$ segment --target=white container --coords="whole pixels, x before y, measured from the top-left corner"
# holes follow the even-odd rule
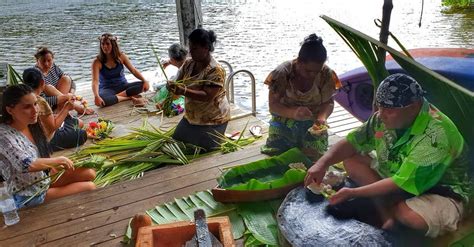
[[[13,198],[8,192],[5,184],[4,182],[4,187],[0,187],[0,211],[3,213],[5,225],[9,226],[17,223],[21,220],[20,219],[18,215],[16,206]]]

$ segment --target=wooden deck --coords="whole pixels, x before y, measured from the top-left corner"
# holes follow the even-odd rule
[[[260,147],[265,141],[265,137],[242,150],[228,154],[215,154],[195,160],[190,164],[185,166],[168,166],[148,172],[140,179],[122,182],[103,188],[63,198],[32,208],[19,211],[21,222],[11,227],[4,227],[0,231],[0,246],[118,246],[123,237],[129,219],[136,213],[142,213],[156,205],[199,191],[213,188],[217,184],[215,179],[221,174],[221,168],[243,164],[267,157],[260,153]],[[128,128],[142,125],[144,117],[152,124],[166,128],[173,126],[180,120],[181,116],[161,119],[156,113],[146,114],[140,114],[132,107],[130,102],[122,102],[115,106],[101,109],[94,108],[99,116],[112,120],[116,125],[113,135],[119,136],[128,132]],[[267,124],[252,116],[231,119],[227,132],[241,131],[248,122],[248,127],[257,124],[262,126],[265,134],[268,129]],[[329,122],[339,127],[341,131],[348,131],[343,126],[336,123],[340,120],[348,121],[349,117],[340,108],[335,110],[334,117]],[[232,106],[232,116],[238,116],[243,114],[242,110]],[[86,122],[97,119],[97,115],[82,117]],[[75,150],[64,150],[54,155],[65,155]],[[337,140],[337,136],[333,133],[330,138],[331,143]],[[90,95],[86,90],[78,94]],[[91,145],[89,140],[86,145]]]
[[[19,211],[21,221],[16,225],[0,229],[0,246],[121,246],[126,227],[130,218],[137,213],[141,213],[159,204],[200,191],[212,188],[217,184],[215,179],[220,175],[222,168],[246,163],[264,158],[259,149],[265,140],[265,136],[259,141],[236,152],[228,154],[214,154],[195,160],[191,164],[183,166],[168,166],[148,172],[140,179],[122,182],[103,188],[63,198],[32,208]],[[128,127],[141,125],[144,116],[132,111],[131,102],[124,102],[113,107],[97,109],[97,113],[102,117],[112,120],[117,126],[114,134],[118,136],[128,132]],[[331,128],[330,144],[332,144],[360,123],[338,105],[329,121]],[[252,116],[247,116],[242,118],[233,119],[229,124],[227,132],[241,131],[248,121],[249,126],[257,124],[263,127],[265,134],[267,129],[267,124]],[[153,114],[148,114],[148,121],[156,126],[168,128],[179,122],[180,117],[160,119],[159,115]],[[240,115],[244,112],[233,106],[232,111],[233,116]],[[75,150],[64,150],[57,155],[70,153]],[[84,120],[97,118],[97,116],[86,116]],[[84,96],[90,94],[83,91]]]

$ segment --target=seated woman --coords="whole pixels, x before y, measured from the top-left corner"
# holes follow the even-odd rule
[[[170,80],[174,80],[179,69],[184,63],[188,54],[188,52],[185,47],[184,48],[181,44],[176,43],[172,45],[168,48],[168,52],[169,60],[165,62],[162,64],[165,70],[165,72]]]
[[[48,47],[40,46],[34,56],[36,59],[36,63],[35,67],[42,73],[44,80],[46,84],[45,92],[41,94],[43,95],[52,108],[56,108],[58,104],[61,107],[64,103],[70,100],[72,94],[74,94],[75,88],[75,84],[69,75],[65,74],[54,62],[54,54]],[[91,114],[95,112],[90,108],[86,109],[80,105],[75,105],[74,109],[81,114],[85,111],[85,114]]]
[[[92,89],[95,99],[95,105],[100,106],[110,106],[122,101],[129,100],[136,97],[141,93],[149,89],[149,84],[138,70],[133,65],[125,53],[121,52],[117,42],[117,37],[109,33],[105,33],[99,37],[100,43],[99,54],[94,60],[92,64]],[[128,83],[124,74],[124,66],[137,78],[142,81]]]
[[[1,174],[7,183],[7,188],[13,196],[18,208],[29,206],[34,206],[53,199],[81,192],[95,189],[95,185],[91,182],[95,177],[95,170],[80,168],[75,169],[72,161],[65,157],[50,157],[50,150],[40,122],[38,120],[38,113],[37,98],[32,89],[24,84],[7,87],[3,94],[2,103],[2,122],[0,126],[0,160]],[[47,174],[56,174],[61,168],[67,171],[53,184]]]
[[[170,82],[167,84],[168,90],[176,95],[184,95],[186,109],[184,117],[179,123],[172,137],[177,140],[196,145],[210,151],[219,146],[219,139],[214,136],[216,132],[224,134],[230,117],[230,107],[227,100],[224,86],[225,78],[225,71],[212,56],[211,53],[214,49],[214,44],[216,40],[216,36],[213,31],[209,31],[202,29],[195,29],[189,36],[189,50],[191,55],[191,59],[186,60],[180,69],[176,79],[182,83],[174,83]]]
[[[320,129],[326,125],[327,119],[332,112],[334,106],[333,95],[339,80],[335,72],[325,65],[327,54],[322,39],[314,33],[304,39],[297,58],[291,61],[284,62],[269,74],[264,83],[269,86],[269,109],[272,117],[270,121],[269,134],[266,144],[262,149],[262,153],[273,155],[282,153],[293,147],[298,147],[306,154],[313,159],[317,159],[326,151],[328,144],[328,138],[327,131],[322,131],[316,134],[311,134],[308,128]]]
[[[23,79],[24,83],[32,88],[37,98],[37,104],[39,109],[38,116],[43,128],[46,137],[50,142],[51,148],[55,151],[61,150],[67,148],[71,148],[79,146],[83,144],[87,141],[87,135],[86,131],[82,129],[83,125],[83,121],[77,118],[74,118],[69,115],[69,111],[74,108],[74,96],[71,100],[67,101],[58,113],[54,115],[51,108],[44,98],[40,96],[45,88],[45,82],[39,70],[35,68],[30,68],[23,71]]]
[[[171,45],[168,49],[169,60],[162,63],[166,75],[169,80],[174,80],[176,77],[179,69],[184,63],[186,59],[188,53],[186,49],[178,43]],[[157,102],[157,107],[161,109],[162,105],[168,94],[168,91],[166,87],[161,87],[157,94],[155,95],[154,100],[156,104]],[[181,113],[184,109],[184,96],[176,95],[172,103],[174,104],[173,112],[175,110],[176,115]]]

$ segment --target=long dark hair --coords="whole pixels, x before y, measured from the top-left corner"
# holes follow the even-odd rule
[[[25,95],[33,93],[33,89],[29,86],[24,84],[20,84],[16,85],[12,85],[7,87],[3,93],[2,100],[2,117],[1,122],[7,124],[11,124],[13,120],[13,116],[7,112],[6,107],[13,107],[17,105]],[[52,152],[46,137],[43,131],[40,120],[35,123],[28,126],[31,133],[34,141],[38,149],[40,157],[45,158],[49,158]]]
[[[106,63],[107,59],[106,55],[102,50],[101,46],[102,42],[107,41],[105,40],[110,40],[112,47],[112,57],[116,62],[121,63],[123,62],[118,58],[120,58],[121,52],[117,42],[118,38],[110,33],[105,33],[98,37],[100,42],[99,49],[99,55],[97,55],[97,59],[102,63]]]
[[[298,60],[305,63],[308,62],[324,63],[326,61],[327,57],[327,52],[325,47],[324,47],[322,38],[313,33],[306,37],[302,43],[301,46],[298,56]]]

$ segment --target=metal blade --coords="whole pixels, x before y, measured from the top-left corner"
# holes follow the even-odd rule
[[[196,240],[199,247],[212,247],[212,242],[211,238],[206,219],[205,212],[201,209],[197,209],[194,213],[196,229]]]

